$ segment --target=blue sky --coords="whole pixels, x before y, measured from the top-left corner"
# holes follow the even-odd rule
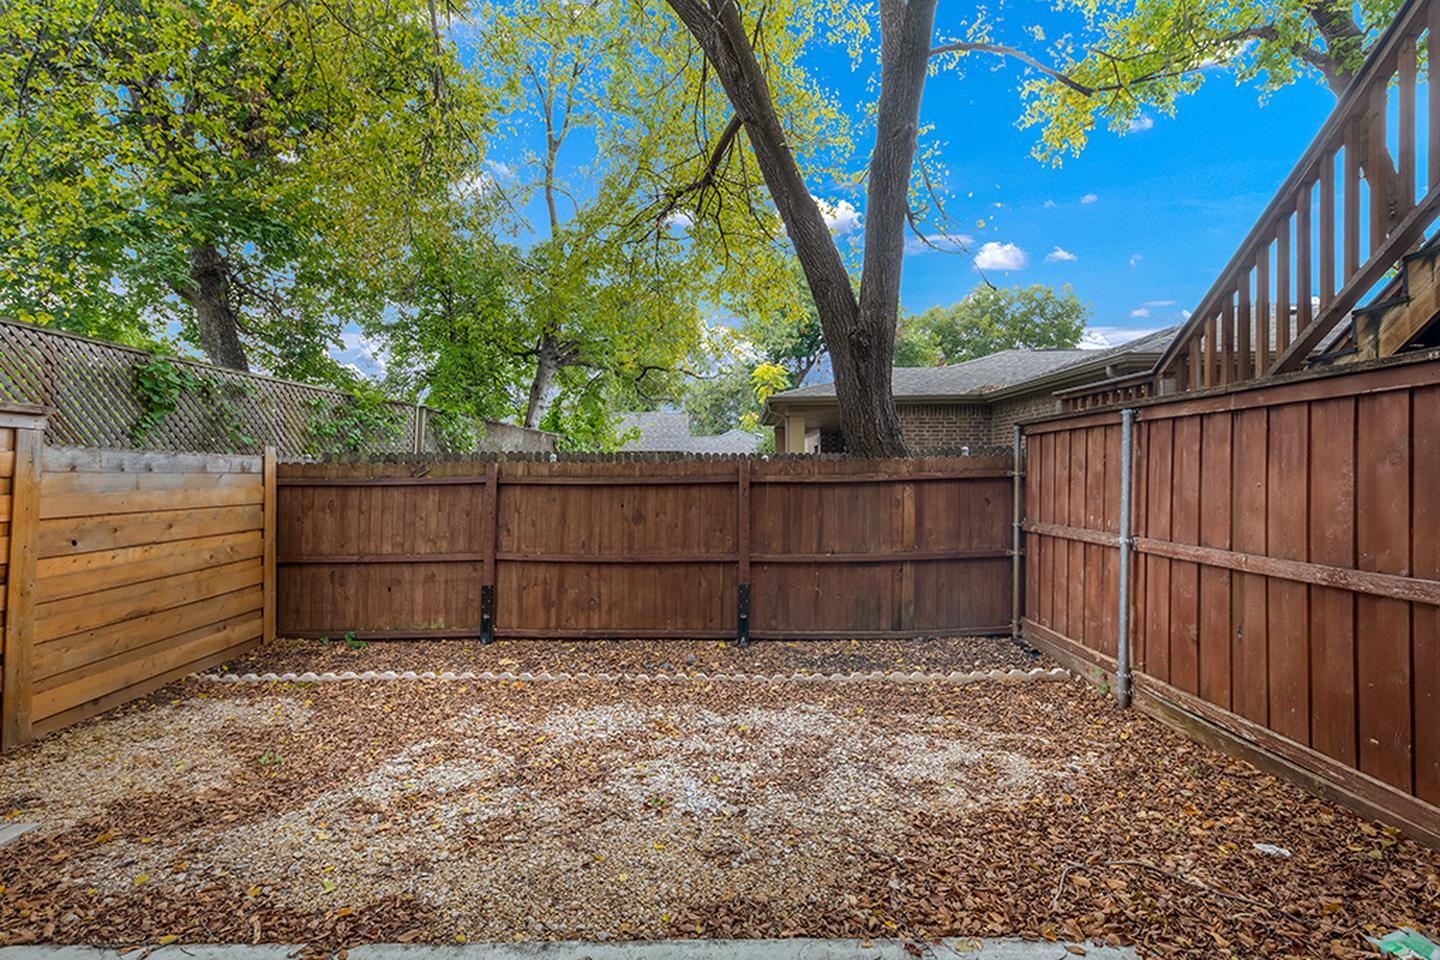
[[[1194,96],[1183,100],[1175,118],[1150,114],[1150,127],[1121,135],[1096,131],[1084,153],[1056,169],[1029,156],[1038,131],[1017,129],[1016,71],[971,70],[963,77],[940,75],[928,85],[923,113],[949,136],[944,154],[951,171],[950,192],[959,198],[974,190],[965,225],[986,215],[987,228],[971,231],[977,243],[1012,244],[1024,252],[1027,266],[1011,271],[987,271],[994,283],[1069,283],[1093,309],[1092,326],[1113,340],[1171,324],[1199,301],[1325,119],[1335,100],[1325,89],[1307,81],[1275,93],[1262,108],[1255,88],[1237,87],[1229,76],[1217,75]],[[975,269],[964,258],[930,252],[906,258],[902,300],[909,311],[955,300],[975,282]],[[1075,259],[1047,258],[1058,247]]]
[[[1140,129],[1121,135],[1097,129],[1084,153],[1055,168],[1030,156],[1039,130],[1019,130],[1021,68],[1012,62],[972,55],[963,74],[943,73],[929,79],[922,108],[922,122],[934,124],[933,137],[943,141],[949,211],[976,253],[993,243],[987,260],[1014,266],[985,271],[995,284],[1068,284],[1093,309],[1091,328],[1100,340],[1117,343],[1179,321],[1200,299],[1329,113],[1335,98],[1317,82],[1306,78],[1262,101],[1255,86],[1238,87],[1227,73],[1216,72],[1197,94],[1182,99],[1175,118],[1150,113]],[[969,257],[937,252],[912,242],[903,267],[902,308],[914,312],[960,299],[980,280]],[[872,98],[866,70],[856,72],[839,48],[818,47],[807,55],[807,65],[856,118]],[[1006,6],[995,38],[1016,42],[1025,26],[1039,24],[1053,37],[1067,26],[1047,3],[1020,0]],[[504,175],[542,142],[535,124],[510,124],[511,136],[491,144],[491,163]],[[814,192],[824,199],[851,204],[839,226],[858,230],[864,215],[862,194],[841,195],[817,185]],[[574,136],[561,165],[572,172],[584,166],[593,147],[584,134]],[[936,32],[953,32],[974,7],[940,4]],[[338,356],[373,371],[365,345],[351,332]],[[525,209],[533,225],[544,223],[538,196]],[[868,155],[869,143],[860,139],[857,157]]]

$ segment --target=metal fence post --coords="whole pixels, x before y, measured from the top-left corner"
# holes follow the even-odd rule
[[[1130,585],[1132,540],[1131,531],[1131,516],[1133,461],[1133,438],[1135,410],[1127,408],[1121,411],[1121,460],[1118,547],[1119,551],[1117,641],[1116,700],[1118,707],[1127,708],[1131,700],[1130,611]]]
[[[1012,475],[1013,500],[1012,509],[1012,601],[1011,633],[1012,639],[1018,639],[1021,633],[1022,573],[1022,537],[1023,507],[1022,486],[1024,475],[1022,468],[1022,428],[1018,423],[1013,426]]]

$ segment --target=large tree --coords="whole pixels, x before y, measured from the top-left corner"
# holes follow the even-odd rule
[[[817,178],[788,134],[786,110],[773,93],[785,73],[769,58],[769,44],[795,19],[805,0],[745,4],[738,0],[665,0],[685,25],[734,110],[731,120],[711,127],[716,157],[732,149],[741,128],[808,280],[829,349],[848,449],[863,455],[894,455],[906,452],[890,389],[905,232],[925,210],[942,211],[943,203],[926,166],[916,167],[922,93],[932,69],[958,68],[969,56],[1008,58],[1026,71],[1024,122],[1043,126],[1038,154],[1051,158],[1081,147],[1089,130],[1101,119],[1122,130],[1146,108],[1173,112],[1177,98],[1202,83],[1207,71],[1229,68],[1241,78],[1273,87],[1308,72],[1339,92],[1363,59],[1366,46],[1394,10],[1392,0],[1375,0],[1360,9],[1330,0],[1232,0],[1218,5],[1184,0],[1139,0],[1133,3],[1062,0],[1060,9],[1078,17],[1077,29],[1038,51],[1026,48],[1043,43],[1044,31],[1032,24],[1017,24],[1010,39],[982,8],[946,36],[935,31],[937,0],[879,0],[872,23],[869,8],[831,8],[834,28],[848,39],[853,51],[864,50],[869,37],[878,36],[878,95],[871,109],[874,145],[865,172],[864,246],[858,295],[810,185]]]
[[[982,284],[963,299],[951,305],[933,307],[920,314],[903,317],[899,323],[896,366],[921,366],[959,363],[1008,349],[1064,349],[1078,346],[1091,311],[1067,286],[1060,290],[1041,284],[1003,288]]]
[[[8,0],[0,15],[0,312],[126,340],[163,338],[169,320],[214,363],[247,370],[253,355],[271,372],[312,377],[324,368],[343,313],[380,308],[367,277],[403,250],[413,208],[478,163],[477,139],[487,111],[482,89],[459,64],[431,0],[124,0]]]
[[[529,427],[540,424],[552,399],[561,397],[561,409],[578,409],[573,400],[635,393],[637,400],[671,390],[668,380],[684,369],[703,336],[702,314],[774,302],[783,293],[787,254],[772,223],[757,234],[748,209],[723,211],[724,233],[698,228],[679,200],[714,172],[698,167],[690,110],[718,98],[705,84],[700,62],[676,55],[676,38],[651,21],[642,5],[594,0],[492,0],[478,14],[478,68],[504,96],[507,136],[497,148],[523,154],[505,165],[494,186],[520,206],[537,197],[540,222],[518,221],[521,243],[514,260],[515,315],[523,332],[514,348],[531,370],[520,420]],[[741,183],[758,185],[758,174],[743,168],[733,172]],[[812,109],[820,94],[806,90]],[[616,382],[601,390],[596,377]],[[725,269],[743,258],[745,269]]]

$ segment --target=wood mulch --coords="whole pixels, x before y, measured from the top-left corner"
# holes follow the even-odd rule
[[[952,636],[901,640],[848,640],[756,641],[743,648],[732,642],[696,640],[587,640],[583,641],[503,640],[487,645],[474,640],[348,642],[342,637],[320,640],[280,639],[227,666],[233,672],[417,671],[647,673],[844,673],[880,671],[941,672],[1054,666],[1047,658],[1007,637]]]
[[[1405,925],[1440,930],[1440,855],[1189,740],[1075,682],[985,683],[967,687],[860,682],[840,685],[460,682],[222,685],[188,682],[0,758],[0,801],[9,816],[43,825],[0,851],[0,943],[296,942],[334,949],[359,942],[694,937],[1018,936],[1136,943],[1145,957],[1371,957],[1362,937]],[[1287,847],[1289,858],[1258,853],[1256,842]]]

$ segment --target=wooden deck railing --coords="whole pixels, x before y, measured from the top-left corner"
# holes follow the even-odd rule
[[[1426,96],[1426,175],[1417,190],[1417,79],[1421,36],[1440,37],[1440,0],[1406,0],[1325,123],[1150,375],[1148,392],[1159,394],[1248,381],[1296,370],[1326,338],[1422,240],[1440,212],[1440,95]],[[1107,381],[1060,396],[1064,410],[1083,409],[1126,399],[1117,393],[1118,381]],[[1440,76],[1440,43],[1426,43],[1427,77]],[[1393,154],[1387,132],[1393,96],[1396,128]]]

